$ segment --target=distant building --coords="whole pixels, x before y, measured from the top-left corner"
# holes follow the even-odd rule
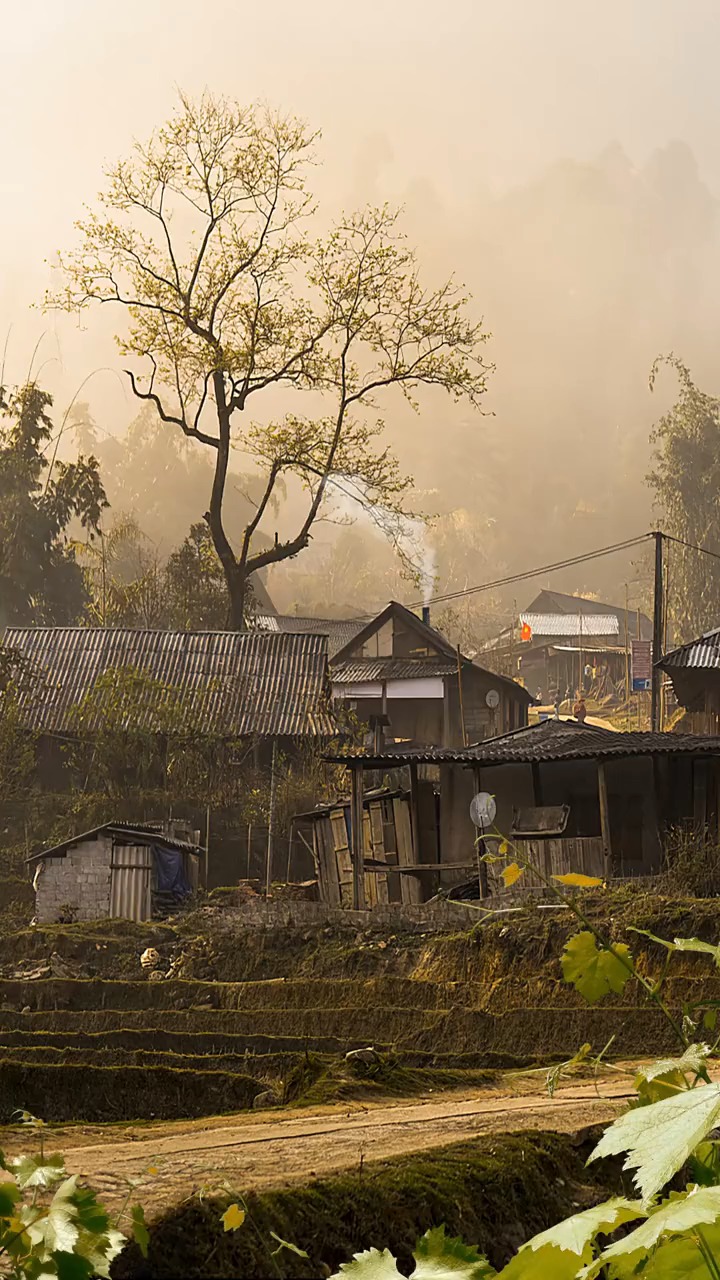
[[[365,627],[365,621],[356,619],[330,619],[318,617],[299,616],[294,614],[282,615],[259,611],[252,619],[252,628],[272,632],[323,635],[327,637],[328,658],[332,661],[336,653],[358,634]]]
[[[698,733],[717,734],[720,730],[720,627],[665,654],[657,663],[657,667],[669,676],[677,702],[688,712],[693,730]]]
[[[489,648],[487,661],[502,662],[508,670],[516,671],[533,697],[549,703],[555,695],[573,698],[578,690],[590,691],[593,686],[603,698],[624,690],[626,649],[634,638],[652,639],[652,622],[645,614],[602,602],[543,589],[518,616],[512,628],[506,628]]]

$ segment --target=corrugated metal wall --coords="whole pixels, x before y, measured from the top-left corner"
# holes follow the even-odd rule
[[[152,849],[146,846],[134,846],[114,844],[112,853],[111,874],[110,916],[137,921],[149,919],[152,913],[151,884],[152,880]]]

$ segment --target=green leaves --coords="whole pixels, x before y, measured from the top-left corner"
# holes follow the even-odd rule
[[[355,1254],[350,1262],[340,1264],[340,1269],[330,1280],[340,1280],[344,1277],[350,1277],[354,1280],[401,1280],[402,1273],[398,1269],[396,1260],[387,1248],[381,1251],[374,1248]]]
[[[411,1280],[493,1280],[497,1274],[484,1257],[472,1246],[465,1245],[460,1239],[446,1236],[444,1226],[429,1230],[418,1242],[413,1256],[416,1264]],[[350,1263],[342,1263],[333,1280],[340,1280],[347,1275],[354,1280],[398,1280],[401,1276],[394,1257],[389,1250],[370,1249],[357,1254]]]
[[[475,1247],[464,1244],[460,1239],[446,1236],[443,1226],[428,1231],[418,1242],[413,1256],[417,1264],[413,1273],[413,1280],[492,1280],[496,1273],[487,1260]]]
[[[9,1182],[0,1182],[0,1218],[10,1216],[14,1211],[14,1207],[17,1203],[20,1197],[20,1193],[16,1183],[7,1181]]]
[[[24,1156],[12,1162],[10,1166],[21,1189],[28,1187],[48,1187],[63,1180],[66,1174],[64,1158],[61,1154],[57,1153],[47,1157]]]
[[[568,940],[561,958],[562,969],[565,980],[573,985],[590,1004],[596,1003],[611,992],[621,993],[632,974],[632,957],[628,947],[621,943],[613,944],[612,950],[599,948],[594,935],[589,931],[582,931]]]
[[[636,1262],[653,1249],[663,1236],[689,1232],[702,1224],[713,1224],[720,1215],[720,1187],[692,1188],[688,1193],[671,1195],[663,1204],[649,1214],[646,1221],[630,1233],[606,1248],[601,1255],[604,1261],[620,1257],[636,1255]]]
[[[688,1089],[693,1082],[688,1080],[688,1075],[696,1078],[705,1070],[709,1049],[707,1045],[697,1044],[690,1046],[680,1058],[659,1060],[652,1064],[639,1068],[635,1078],[635,1084],[641,1104],[655,1103],[663,1098],[674,1096],[680,1091]]]
[[[124,1246],[125,1236],[111,1225],[109,1216],[91,1189],[79,1185],[77,1176],[64,1178],[64,1162],[60,1155],[41,1157],[22,1157],[10,1162],[17,1181],[0,1184],[0,1249],[13,1259],[15,1280],[89,1280],[93,1277],[109,1277],[111,1263]],[[50,1200],[42,1194],[59,1179],[65,1178],[56,1188]],[[139,1205],[132,1215],[135,1223],[144,1222]],[[22,1203],[24,1190],[30,1192],[29,1201]]]
[[[131,1210],[131,1219],[133,1230],[133,1237],[141,1252],[143,1257],[147,1258],[148,1254],[149,1239],[150,1239],[145,1219],[144,1209],[142,1205],[136,1203]]]
[[[593,1260],[592,1244],[597,1234],[613,1232],[617,1227],[647,1213],[641,1203],[618,1197],[573,1216],[531,1239],[499,1274],[497,1280],[544,1280],[551,1277],[555,1280],[574,1280],[582,1266],[590,1265]]]
[[[682,1092],[644,1107],[636,1108],[623,1115],[608,1128],[591,1155],[590,1160],[627,1152],[624,1168],[636,1170],[633,1180],[645,1202],[658,1193],[683,1165],[697,1146],[704,1140],[720,1119],[720,1085],[710,1084]]]
[[[283,1249],[287,1250],[302,1258],[309,1258],[307,1252],[303,1250],[293,1243],[287,1241],[271,1230],[270,1235],[277,1243],[277,1248],[272,1251],[272,1256],[274,1257],[282,1252]]]
[[[660,938],[649,931],[632,926],[628,926],[629,930],[645,937],[658,944],[670,952],[692,952],[711,955],[716,964],[720,967],[720,946],[708,943],[698,938],[675,938],[672,942]]]

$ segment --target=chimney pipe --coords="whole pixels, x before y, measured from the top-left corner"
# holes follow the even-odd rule
[[[423,623],[429,626],[430,624],[430,609],[429,605],[422,605],[422,619]]]

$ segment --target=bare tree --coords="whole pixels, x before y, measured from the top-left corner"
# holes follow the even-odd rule
[[[342,218],[324,238],[312,238],[307,221],[315,212],[306,184],[315,138],[300,121],[206,95],[196,104],[183,96],[173,118],[109,172],[98,210],[79,223],[80,247],[61,260],[66,286],[47,303],[77,310],[98,301],[125,307],[129,323],[118,344],[133,365],[126,370],[136,397],[153,403],[163,421],[215,452],[214,476],[206,518],[227,581],[233,626],[243,627],[248,577],[255,571],[294,556],[306,547],[334,479],[340,481],[392,528],[392,516],[405,512],[411,484],[383,440],[384,423],[375,417],[377,394],[396,385],[411,401],[418,386],[436,386],[478,405],[489,369],[478,354],[487,332],[466,314],[466,299],[452,279],[433,290],[422,286],[415,257],[397,227],[397,215],[385,206]],[[263,469],[264,489],[238,546],[232,547],[223,521],[232,448],[243,450]],[[307,492],[307,508],[292,537],[259,546],[259,527],[289,474],[299,477]],[[288,387],[301,410],[272,422],[242,424],[259,391]]]

